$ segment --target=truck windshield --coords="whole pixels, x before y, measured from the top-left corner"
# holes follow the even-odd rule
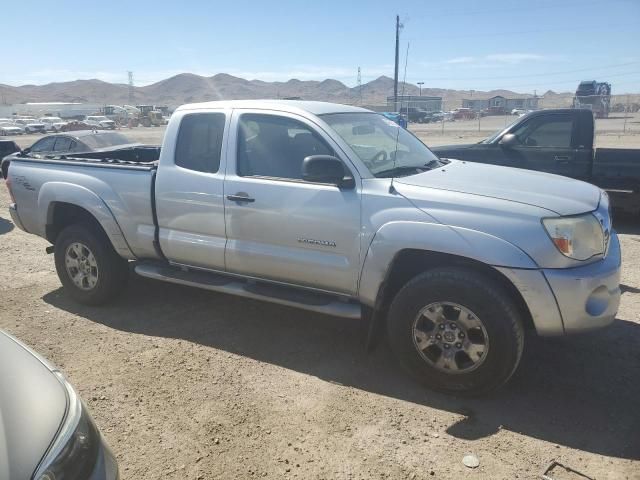
[[[387,118],[372,112],[373,113],[344,113],[326,114],[321,116],[350,147],[375,177],[384,178],[416,174],[440,165],[439,159],[414,135]]]

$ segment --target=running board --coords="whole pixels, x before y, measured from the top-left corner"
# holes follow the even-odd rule
[[[191,269],[186,271],[180,268],[163,265],[142,263],[135,266],[135,272],[143,277],[224,293],[270,302],[340,317],[356,319],[361,318],[361,308],[359,304],[344,300],[332,295],[272,283],[244,280],[240,278]]]

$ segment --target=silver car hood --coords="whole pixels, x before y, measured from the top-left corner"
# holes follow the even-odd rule
[[[600,189],[590,184],[565,177],[541,172],[455,160],[451,160],[449,164],[434,170],[411,176],[397,178],[393,181],[400,186],[403,184],[415,186],[432,188],[494,198],[539,207],[561,215],[572,215],[595,210],[600,202]]]
[[[0,331],[0,479],[30,479],[39,463],[55,437],[65,414],[67,400],[64,388],[51,369],[38,357],[12,337]]]

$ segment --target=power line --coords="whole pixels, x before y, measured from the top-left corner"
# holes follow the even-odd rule
[[[608,28],[600,26],[590,26],[558,27],[542,29],[505,31],[491,32],[478,33],[460,34],[456,33],[454,38],[465,38],[488,37],[492,36],[503,37],[524,34],[532,34],[554,32],[583,31],[581,30],[596,31],[600,34],[607,31],[621,33],[629,33],[622,30],[618,27],[633,27],[637,25],[633,23],[611,26]],[[441,38],[443,34],[434,34],[433,36],[425,35],[424,38]],[[637,30],[633,29],[631,33],[637,33]]]
[[[579,7],[582,9],[591,5],[602,5],[601,0],[593,0],[590,2],[584,0],[562,3],[555,1],[547,3],[539,3],[535,5],[523,5],[517,1],[517,6],[512,8],[488,9],[472,11],[468,10],[463,10],[453,11],[449,10],[440,12],[430,10],[428,16],[431,21],[435,17],[446,17],[462,15],[467,16],[488,14],[516,12],[520,13],[540,10],[554,12],[561,8],[570,8]],[[413,19],[427,18],[427,15],[412,15]],[[609,0],[609,3],[615,3],[611,0]]]
[[[509,85],[508,88],[510,89],[512,88],[539,87],[541,83],[531,83],[527,84],[523,84]],[[575,84],[580,82],[580,80],[565,80],[549,82],[553,85]],[[628,75],[639,75],[640,80],[640,71],[635,72],[627,72],[627,73],[607,75],[607,79],[613,77],[618,77]],[[492,87],[493,90],[500,89],[506,87]]]
[[[484,79],[489,80],[503,79],[536,77],[539,76],[544,77],[552,75],[568,74],[582,72],[590,72],[596,70],[600,70],[631,65],[635,65],[640,64],[640,61],[636,61],[619,64],[615,64],[598,67],[592,67],[580,69],[552,72],[528,74],[524,75],[494,76],[476,77],[473,79],[482,80]],[[428,80],[455,80],[461,78],[458,76],[456,77],[432,77]]]

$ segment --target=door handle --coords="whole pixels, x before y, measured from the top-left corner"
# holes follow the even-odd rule
[[[559,156],[558,155],[554,156],[554,158],[555,161],[560,164],[568,164],[570,161],[570,157],[568,156]]]
[[[239,193],[232,195],[227,195],[227,199],[231,201],[251,203],[255,201],[255,199],[250,197],[245,193],[243,192],[239,192]]]

